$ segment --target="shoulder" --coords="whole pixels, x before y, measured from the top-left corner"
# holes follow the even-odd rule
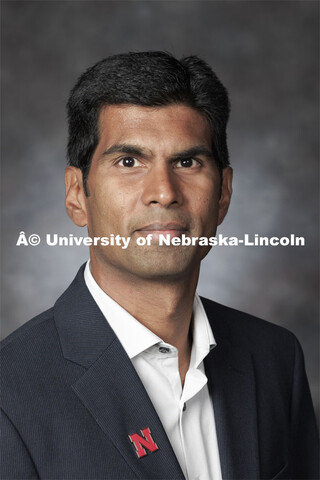
[[[271,393],[274,388],[279,389],[280,387],[287,392],[286,395],[290,395],[295,378],[305,378],[305,368],[303,351],[299,342],[293,333],[282,327],[254,316],[217,303],[207,299],[201,298],[217,344],[217,351],[220,346],[221,352],[229,352],[232,357],[238,359],[234,363],[240,362],[242,357],[250,358],[254,368],[257,387],[265,392],[267,385]]]
[[[299,343],[293,333],[283,327],[241,311],[225,306],[208,299],[201,297],[202,302],[206,312],[213,331],[214,336],[223,337],[227,336],[230,342],[246,348],[253,352],[261,353],[280,351],[290,352],[294,355],[295,348],[300,348]]]
[[[59,349],[59,342],[54,320],[53,311],[53,307],[30,320],[23,325],[7,337],[1,343],[1,383],[9,386],[12,382],[19,384],[23,378],[28,378],[31,380],[32,376],[38,375],[48,357],[53,355],[57,356]]]
[[[77,275],[70,286],[65,290],[52,307],[36,316],[24,324],[7,337],[0,343],[2,356],[6,357],[11,354],[21,355],[21,353],[27,354],[28,350],[32,350],[33,348],[40,349],[44,351],[54,345],[57,334],[57,330],[55,320],[55,311],[56,305],[61,306],[63,313],[65,310],[67,316],[67,308],[72,309],[72,305],[77,306],[79,302],[79,296],[83,296],[83,290],[84,286],[83,273],[85,267],[85,263],[81,267]]]
[[[31,339],[42,337],[53,322],[53,308],[50,308],[28,321],[0,342],[2,352],[7,351],[16,348],[19,344],[24,345]]]
[[[59,334],[56,325],[53,307],[30,320],[2,341],[1,346],[1,407],[14,425],[18,426],[22,418],[28,418],[36,413],[39,417],[45,413],[45,408],[54,411],[59,398],[65,398],[70,390],[69,386],[81,368],[67,363],[63,355]]]

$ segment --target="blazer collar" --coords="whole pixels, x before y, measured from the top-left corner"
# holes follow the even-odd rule
[[[82,266],[75,279],[67,290],[57,301],[54,307],[55,320],[61,343],[62,352],[65,358],[86,368],[86,372],[71,386],[75,393],[130,466],[137,477],[143,479],[183,479],[184,477],[163,427],[142,383],[125,351],[87,289],[83,277],[84,266]],[[134,447],[128,436],[134,433],[141,435],[140,430],[148,427],[151,431],[152,437],[159,449],[140,459],[136,455]]]
[[[232,338],[232,328],[229,324],[226,312],[232,311],[225,308],[225,313],[213,302],[202,299],[206,311],[213,330],[217,345],[205,359],[205,368],[208,379],[208,385],[212,396],[219,450],[222,474],[223,479],[255,479],[260,478],[259,467],[259,450],[255,380],[253,362],[250,351],[235,343]]]
[[[65,358],[86,368],[90,367],[109,346],[115,340],[115,335],[91,295],[85,284],[83,275],[85,266],[85,263],[79,270],[74,280],[68,288],[56,302],[54,306],[54,315],[55,321],[60,338],[62,351]]]

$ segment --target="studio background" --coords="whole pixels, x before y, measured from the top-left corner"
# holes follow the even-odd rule
[[[231,93],[232,110],[228,133],[231,164],[234,169],[234,191],[230,211],[218,233],[241,236],[245,233],[272,236],[288,236],[292,233],[306,238],[306,247],[216,247],[204,261],[198,290],[202,295],[286,327],[296,334],[304,350],[308,376],[318,416],[318,338],[318,179],[318,57],[318,1],[31,1],[22,1],[2,1],[2,216],[2,313],[1,336],[6,336],[36,314],[50,307],[71,281],[82,263],[89,257],[86,247],[50,247],[45,244],[45,233],[86,235],[86,230],[75,227],[67,216],[64,206],[64,178],[66,135],[65,103],[70,89],[84,69],[108,55],[127,51],[166,50],[177,56],[198,54],[210,64]],[[38,247],[15,246],[20,232],[39,234],[43,241]]]

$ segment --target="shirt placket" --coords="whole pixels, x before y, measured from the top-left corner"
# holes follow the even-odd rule
[[[190,477],[190,470],[185,439],[184,424],[184,418],[187,413],[187,401],[194,397],[206,382],[202,379],[201,385],[199,385],[199,376],[200,372],[188,372],[185,379],[185,387],[186,387],[188,381],[188,388],[183,389],[179,372],[178,353],[177,348],[166,345],[160,345],[159,350],[162,367],[165,375],[171,386],[171,390],[176,404],[178,407],[178,416],[179,436],[184,463],[183,468],[185,476],[187,480],[197,480],[199,476]]]
[[[160,359],[163,373],[170,385],[172,394],[174,401],[177,406],[178,414],[177,422],[179,429],[180,448],[183,455],[183,462],[182,469],[187,480],[189,479],[189,476],[187,466],[187,458],[183,434],[183,404],[181,404],[182,391],[182,387],[179,370],[179,366],[178,351],[175,347],[161,344],[158,350],[160,354]]]

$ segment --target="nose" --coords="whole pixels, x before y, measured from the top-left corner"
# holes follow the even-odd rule
[[[178,179],[176,178],[171,166],[163,163],[162,165],[153,166],[145,177],[144,180],[142,200],[145,205],[157,204],[163,207],[168,208],[172,206],[179,206],[182,202],[182,195],[178,183]]]

